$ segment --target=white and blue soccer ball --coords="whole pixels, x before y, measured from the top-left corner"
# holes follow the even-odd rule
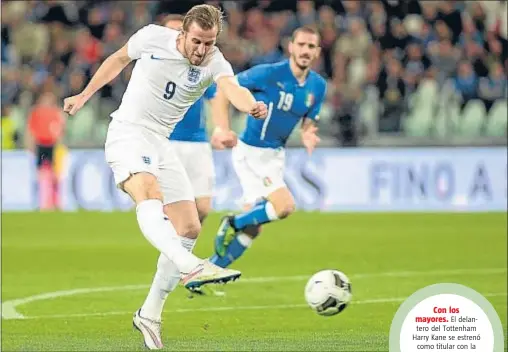
[[[342,272],[335,270],[325,270],[317,272],[308,281],[305,288],[305,299],[308,304],[317,314],[325,316],[333,316],[343,311],[348,305],[352,298],[351,282],[347,276]]]

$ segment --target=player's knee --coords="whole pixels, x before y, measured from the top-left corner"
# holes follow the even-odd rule
[[[211,204],[210,204],[203,202],[197,202],[197,208],[199,220],[202,225],[204,221],[210,212],[211,210]]]
[[[286,218],[294,212],[296,208],[294,200],[293,201],[292,199],[287,201],[278,209],[277,214],[278,218],[281,219],[282,219]]]
[[[158,199],[162,200],[162,194],[156,178],[155,176],[149,173],[145,172],[141,172],[133,175],[126,180],[123,184],[123,188],[133,199],[137,203],[145,200],[152,199]]]
[[[244,229],[242,231],[251,238],[253,239],[257,237],[261,232],[261,225],[251,225],[249,226],[248,226]]]
[[[183,224],[181,232],[179,233],[181,236],[193,239],[196,239],[201,231],[201,224],[197,219],[195,220],[190,220]]]

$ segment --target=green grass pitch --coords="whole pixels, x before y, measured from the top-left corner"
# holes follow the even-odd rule
[[[449,282],[464,284],[487,296],[499,314],[506,334],[507,322],[507,214],[333,214],[300,212],[285,220],[264,227],[264,232],[249,251],[233,266],[243,271],[240,281],[224,285],[225,297],[189,297],[181,286],[169,296],[164,313],[163,339],[167,350],[258,351],[262,350],[279,351],[388,351],[388,331],[392,319],[402,300],[421,288],[434,283]],[[141,334],[132,330],[132,313],[142,304],[155,269],[157,253],[140,233],[133,213],[63,213],[2,214],[2,300],[4,309],[15,300],[47,293],[62,292],[20,301],[16,309],[25,319],[2,319],[2,351],[97,351],[142,350]],[[304,304],[303,291],[306,279],[315,272],[326,268],[336,268],[345,272],[352,280],[353,302],[343,313],[333,317],[319,317]],[[214,234],[221,214],[214,214],[208,218],[195,251],[200,257],[211,255]]]

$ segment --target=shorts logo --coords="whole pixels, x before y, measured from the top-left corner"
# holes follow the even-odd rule
[[[199,80],[201,71],[199,69],[192,67],[190,67],[188,73],[188,81],[193,83],[197,83]]]
[[[149,165],[151,164],[151,160],[150,157],[144,156],[142,156],[142,159],[145,164]]]
[[[264,177],[263,179],[263,183],[265,187],[270,187],[268,186],[272,185],[272,182],[270,178],[268,177]]]

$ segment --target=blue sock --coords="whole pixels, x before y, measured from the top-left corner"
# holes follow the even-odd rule
[[[241,230],[251,225],[259,225],[270,222],[277,219],[276,213],[272,203],[266,200],[264,200],[259,202],[252,208],[248,211],[241,214],[235,215],[233,223],[236,230]]]
[[[225,268],[241,256],[250,245],[252,241],[247,235],[243,234],[239,234],[231,241],[227,247],[225,256],[221,257],[216,254],[210,259],[212,263],[221,267]]]

